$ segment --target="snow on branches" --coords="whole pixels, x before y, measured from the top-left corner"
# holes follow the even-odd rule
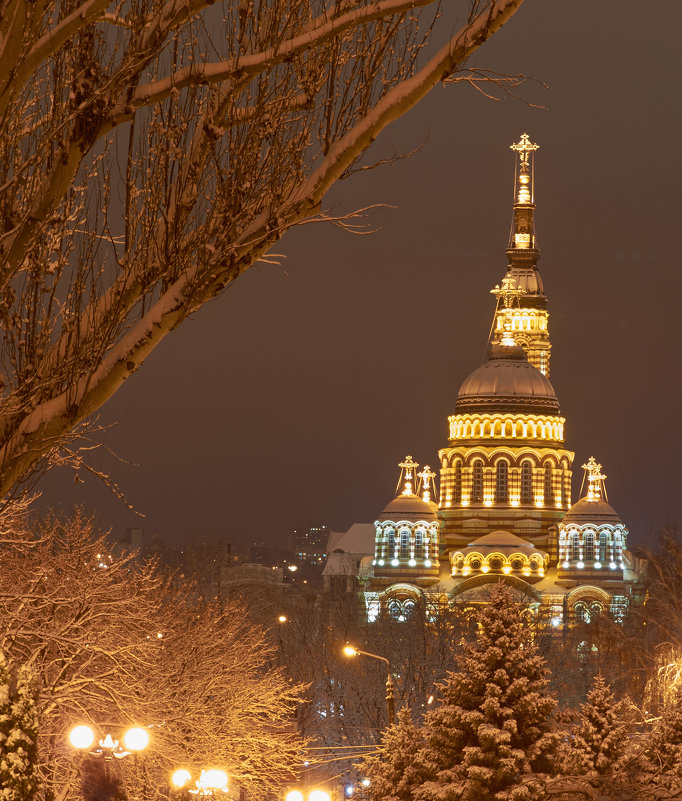
[[[541,797],[542,775],[553,770],[558,739],[550,730],[550,718],[557,703],[547,690],[548,675],[529,626],[525,607],[507,585],[497,584],[491,587],[485,604],[476,609],[473,619],[475,637],[463,642],[457,661],[458,670],[449,674],[441,689],[439,706],[427,715],[425,723],[425,745],[420,758],[429,778],[413,795],[419,801],[482,801],[486,799],[512,799],[519,801]]]
[[[119,552],[80,514],[73,519],[49,517],[33,530],[16,531],[15,543],[0,546],[0,650],[19,668],[14,691],[0,663],[0,701],[9,726],[0,719],[0,778],[6,749],[23,750],[30,761],[38,722],[37,768],[48,798],[80,799],[80,784],[65,737],[76,723],[114,727],[114,736],[134,724],[149,727],[150,744],[139,766],[120,765],[124,784],[134,797],[142,797],[143,786],[165,786],[171,767],[181,764],[220,764],[229,772],[233,786],[241,786],[254,798],[275,790],[300,765],[302,744],[290,722],[301,688],[270,667],[270,654],[261,629],[253,624],[239,604],[202,603],[192,589],[161,573],[156,565]]]
[[[459,0],[451,11],[467,22],[450,32],[450,18],[440,19],[436,0],[255,0],[242,4],[201,0],[135,0],[121,5],[102,0],[44,1],[0,0],[0,370],[0,497],[27,483],[33,472],[46,467],[65,436],[106,402],[169,332],[261,258],[288,228],[315,217],[330,186],[349,172],[384,127],[418,103],[436,84],[461,70],[470,55],[513,16],[523,0]],[[450,35],[440,51],[431,46],[431,31],[440,24]]]

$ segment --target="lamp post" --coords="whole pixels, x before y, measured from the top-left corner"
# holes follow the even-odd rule
[[[309,792],[306,800],[306,797],[303,792],[297,789],[295,789],[288,792],[285,797],[285,801],[330,801],[330,794],[325,791],[318,789],[314,789]]]
[[[384,662],[387,670],[386,691],[386,698],[388,714],[388,719],[389,725],[395,724],[395,684],[390,669],[390,665],[388,659],[382,656],[371,653],[358,649],[348,643],[343,649],[344,654],[349,657],[354,657],[358,655],[362,655],[380,660]]]
[[[185,789],[192,794],[202,796],[211,796],[218,791],[227,792],[228,778],[227,774],[223,771],[219,769],[202,769],[198,779],[193,779],[191,773],[186,769],[182,768],[175,771],[171,778],[172,785],[179,790]],[[189,789],[188,785],[194,780],[195,789]]]
[[[112,777],[110,767],[113,760],[119,760],[132,755],[137,755],[149,745],[149,735],[146,729],[139,727],[132,727],[123,733],[122,744],[108,732],[101,738],[97,737],[94,730],[89,725],[78,725],[71,730],[68,737],[70,744],[87,758],[87,762],[81,764],[81,782],[84,801],[111,801],[119,797],[120,781],[118,777]]]

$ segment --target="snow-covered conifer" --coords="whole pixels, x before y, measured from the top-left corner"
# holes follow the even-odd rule
[[[409,710],[407,706],[399,711],[396,723],[388,728],[384,734],[377,754],[368,758],[359,766],[359,770],[371,781],[369,787],[363,791],[363,796],[371,801],[411,801],[414,788],[423,782],[424,777],[417,764],[416,758],[423,745],[423,741],[420,731],[415,725]]]
[[[682,691],[678,689],[676,693],[672,693],[669,701],[664,708],[660,719],[654,727],[650,735],[645,753],[644,766],[645,773],[648,774],[648,783],[650,787],[667,788],[682,788]]]
[[[15,691],[10,691],[10,668],[3,656],[0,662],[0,801],[33,801],[37,796],[40,784],[37,772],[37,758],[38,718],[36,708],[36,684],[34,674],[28,666],[22,666],[18,672]]]
[[[610,686],[601,675],[597,675],[586,701],[581,710],[580,720],[566,745],[567,757],[566,762],[570,770],[578,774],[595,774],[606,775],[620,768],[626,756],[625,752],[632,725],[628,713],[628,699],[616,701]]]
[[[463,643],[458,660],[458,672],[450,673],[441,688],[441,705],[428,714],[425,723],[425,745],[420,760],[430,779],[415,791],[414,798],[420,801],[481,801],[509,799],[519,801],[540,797],[540,774],[553,770],[558,738],[549,731],[549,719],[557,703],[547,690],[548,679],[544,661],[539,654],[521,604],[516,601],[512,590],[502,583],[491,587],[489,601],[476,612],[476,638]]]

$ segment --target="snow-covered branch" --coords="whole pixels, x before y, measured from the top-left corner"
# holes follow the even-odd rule
[[[316,216],[332,183],[362,165],[363,153],[384,128],[419,102],[434,86],[463,67],[470,55],[513,15],[523,0],[458,0],[442,20],[435,0],[352,0],[339,7],[324,0],[254,0],[247,6],[227,5],[220,24],[208,0],[137,0],[110,6],[102,0],[83,0],[66,11],[54,0],[41,0],[32,7],[23,0],[6,0],[0,22],[0,100],[7,108],[0,116],[0,324],[2,328],[0,403],[0,494],[6,499],[13,488],[29,486],[32,474],[75,427],[103,405],[171,330],[261,259],[287,230]],[[433,26],[450,25],[454,14],[467,21],[439,51],[431,52]]]

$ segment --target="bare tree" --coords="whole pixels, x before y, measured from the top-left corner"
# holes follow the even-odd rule
[[[132,556],[111,555],[106,539],[94,531],[90,521],[82,517],[67,522],[51,517],[33,535],[19,528],[0,544],[0,649],[15,665],[28,667],[38,681],[39,757],[46,798],[79,799],[79,778],[67,740],[68,729],[78,723],[89,723],[116,736],[130,725],[148,725],[152,739],[143,760],[122,765],[124,783],[143,798],[143,788],[167,788],[171,767],[220,765],[230,774],[232,783],[247,789],[250,798],[261,799],[291,777],[302,760],[302,740],[296,735],[293,714],[301,689],[271,666],[263,632],[250,621],[239,604],[196,603],[196,595],[164,577],[151,563],[137,564]]]
[[[78,458],[69,445],[80,425],[104,404],[172,329],[261,259],[289,227],[326,216],[319,211],[326,191],[348,174],[381,130],[412,107],[442,80],[478,80],[462,69],[469,56],[513,15],[523,0],[458,0],[459,27],[452,33],[452,3],[441,22],[436,0],[244,0],[212,4],[214,0],[0,0],[0,312],[3,382],[0,399],[0,496],[19,491],[49,458]],[[445,44],[431,44],[434,31]]]

